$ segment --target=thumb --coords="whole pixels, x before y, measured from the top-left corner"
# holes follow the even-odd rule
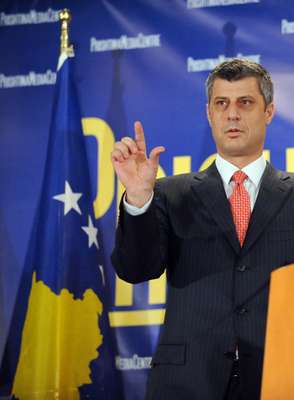
[[[152,163],[157,166],[159,163],[159,157],[161,153],[165,152],[165,148],[163,146],[159,146],[154,148],[153,148],[151,152],[150,153],[149,158]]]

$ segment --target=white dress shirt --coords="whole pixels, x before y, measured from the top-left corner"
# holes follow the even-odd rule
[[[262,176],[266,167],[266,162],[263,155],[256,160],[241,169],[248,177],[244,182],[244,186],[249,194],[251,207],[252,212],[259,190]],[[217,154],[215,162],[218,171],[221,177],[223,182],[224,188],[227,198],[231,197],[235,183],[231,179],[234,173],[240,169],[224,159],[218,154]],[[153,193],[149,200],[143,207],[139,208],[132,205],[128,204],[125,198],[123,199],[124,203],[125,210],[131,215],[136,216],[140,215],[147,211],[147,210],[150,205],[153,198]]]

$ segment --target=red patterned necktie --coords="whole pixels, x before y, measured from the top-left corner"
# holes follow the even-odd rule
[[[230,196],[229,200],[231,207],[232,214],[235,225],[238,238],[241,246],[242,246],[245,238],[251,214],[250,199],[249,195],[243,184],[244,180],[248,177],[245,173],[239,170],[234,173],[231,179],[235,184],[232,195]]]

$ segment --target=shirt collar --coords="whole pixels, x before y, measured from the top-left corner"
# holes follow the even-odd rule
[[[266,160],[262,154],[258,159],[252,162],[243,168],[241,169],[248,177],[251,182],[257,187],[259,186],[261,178],[264,172],[266,165]],[[224,183],[228,185],[234,173],[240,169],[223,158],[218,154],[217,154],[215,163],[218,170]]]

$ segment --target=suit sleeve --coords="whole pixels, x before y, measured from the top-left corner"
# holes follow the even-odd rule
[[[111,260],[116,272],[120,278],[130,283],[137,283],[157,278],[164,272],[166,265],[167,257],[169,225],[164,197],[156,184],[156,186],[153,199],[149,208],[144,214],[137,216],[132,216],[124,210],[123,202],[121,200],[119,218],[115,241],[115,246],[111,256]]]

